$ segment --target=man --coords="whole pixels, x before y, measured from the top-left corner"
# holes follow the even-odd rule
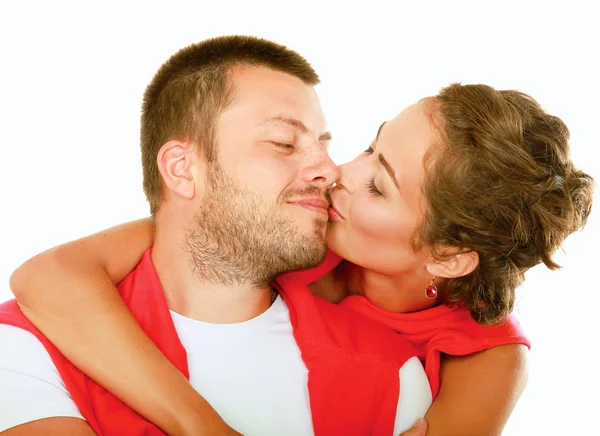
[[[145,92],[142,116],[141,143],[145,190],[156,225],[155,245],[120,286],[121,295],[141,326],[230,426],[244,434],[356,434],[398,434],[424,414],[431,401],[424,372],[408,345],[391,333],[339,307],[314,299],[306,289],[279,287],[280,297],[270,283],[283,272],[315,267],[327,253],[324,241],[328,212],[327,190],[335,181],[339,173],[326,151],[331,138],[314,88],[319,76],[300,55],[278,44],[252,37],[231,36],[212,39],[182,49],[162,65]],[[0,346],[9,351],[0,357],[0,427],[7,435],[76,434],[155,434],[153,427],[73,367],[11,304],[0,306]],[[349,325],[348,344],[337,344],[327,335],[344,321]],[[328,326],[317,332],[304,321],[291,321],[292,310]]]

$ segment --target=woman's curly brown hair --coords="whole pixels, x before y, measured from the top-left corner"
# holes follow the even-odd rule
[[[574,167],[569,154],[569,130],[562,120],[545,112],[533,98],[516,90],[498,91],[488,86],[452,84],[427,101],[432,123],[441,140],[431,147],[425,158],[425,218],[415,235],[416,244],[432,247],[434,256],[441,258],[448,255],[443,248],[452,247],[458,252],[475,250],[479,256],[479,265],[470,275],[447,280],[444,292],[445,304],[461,304],[468,308],[475,319],[481,323],[490,324],[500,321],[513,310],[516,289],[524,280],[524,272],[542,262],[551,269],[560,268],[551,258],[568,235],[584,226],[591,209],[594,181],[592,177]]]

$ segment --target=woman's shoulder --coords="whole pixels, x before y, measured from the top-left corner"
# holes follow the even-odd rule
[[[386,311],[369,302],[365,297],[357,296],[350,296],[345,299],[342,304],[379,322],[406,336],[410,340],[428,348],[435,348],[444,353],[461,355],[484,350],[495,346],[513,343],[521,343],[530,347],[530,343],[522,329],[518,319],[515,314],[511,314],[503,321],[494,325],[485,325],[477,322],[466,308],[459,306],[448,307],[442,305],[421,311],[409,313],[395,313]]]
[[[489,349],[500,345],[513,344],[525,344],[529,349],[531,345],[520,324],[518,317],[514,312],[510,314],[504,319],[494,324],[482,324],[476,321],[468,310],[464,308],[459,308],[456,312],[458,318],[461,320],[458,324],[464,334],[471,338],[481,340],[482,349]]]

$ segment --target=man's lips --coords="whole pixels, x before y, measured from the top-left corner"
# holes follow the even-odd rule
[[[328,215],[329,202],[322,198],[318,198],[314,197],[312,198],[304,198],[296,200],[289,201],[290,204],[301,206],[305,208],[319,213],[325,216]]]

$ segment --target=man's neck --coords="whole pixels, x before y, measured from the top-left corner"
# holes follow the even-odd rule
[[[220,284],[203,280],[192,270],[190,255],[181,248],[181,243],[171,235],[161,235],[157,234],[152,253],[152,260],[162,286],[169,308],[174,311],[184,316],[201,321],[220,324],[228,324],[244,322],[258,316],[267,310],[272,303],[272,292],[270,286],[259,287],[249,283]]]

